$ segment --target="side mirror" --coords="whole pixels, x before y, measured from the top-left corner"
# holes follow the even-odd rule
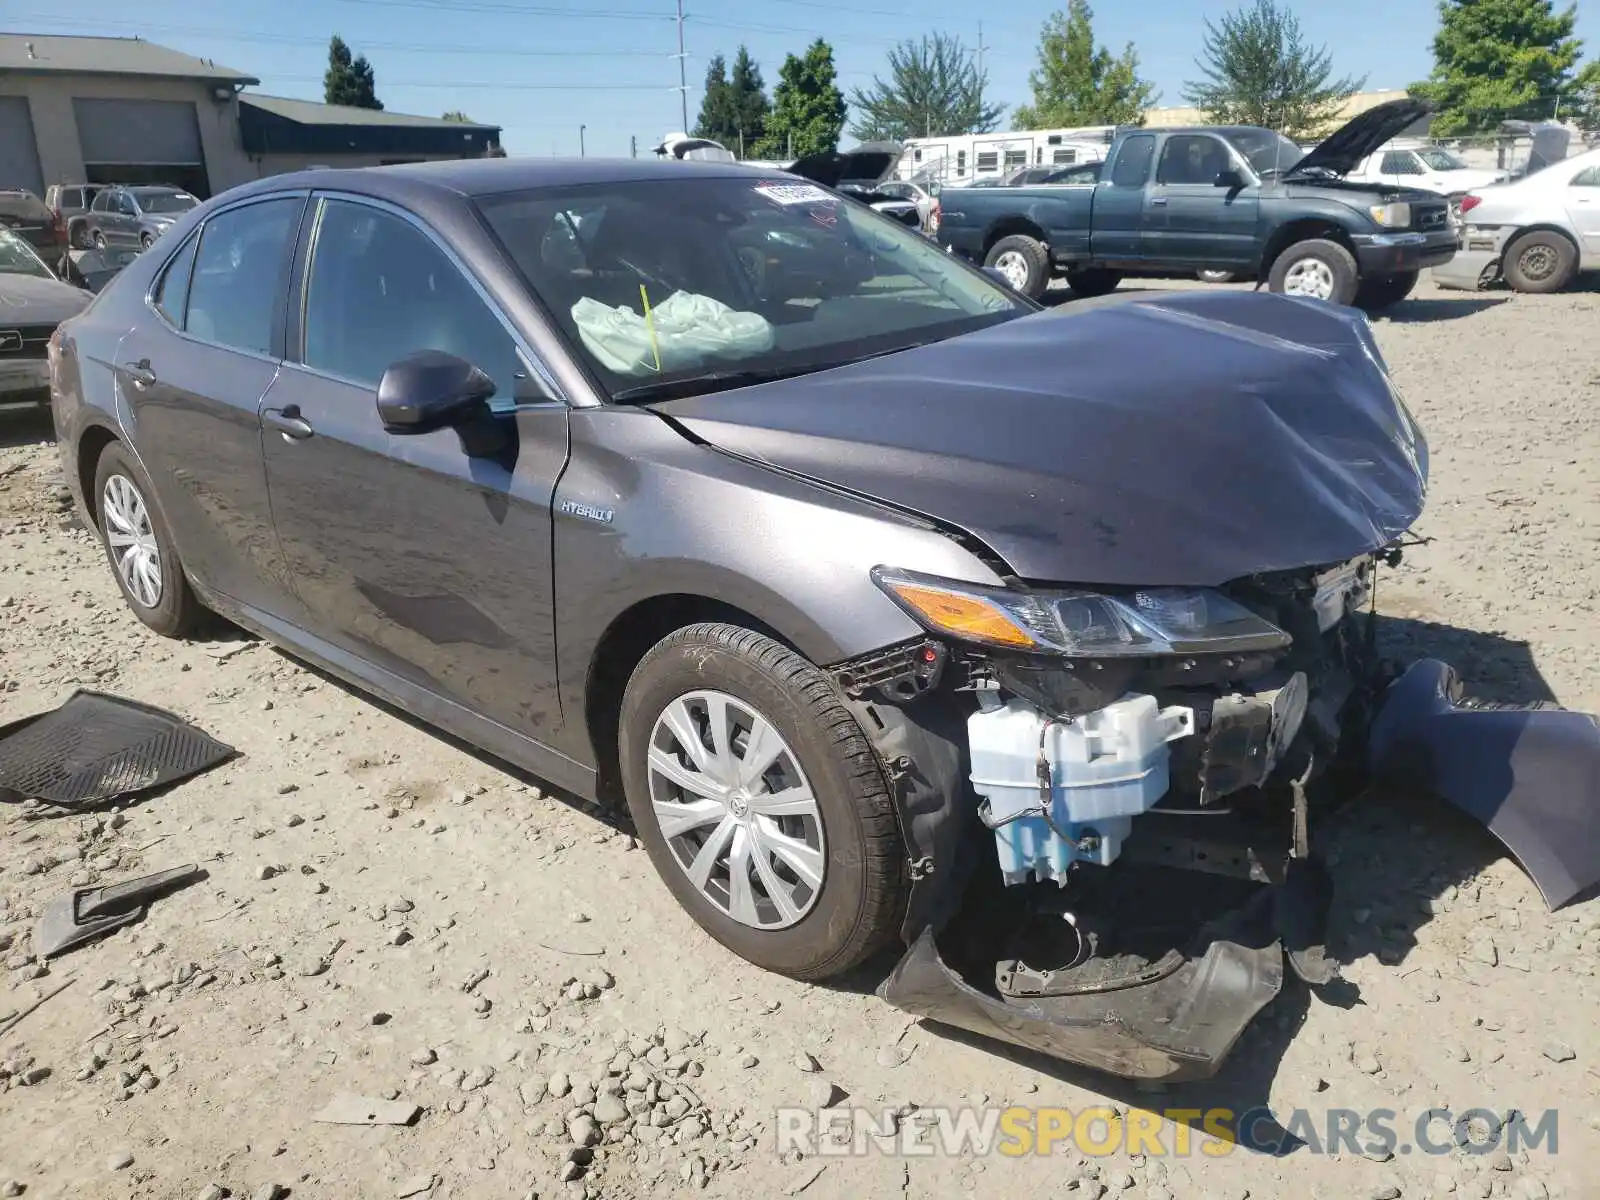
[[[1215,186],[1232,190],[1239,190],[1247,186],[1242,174],[1236,169],[1230,168],[1220,172],[1215,179]]]
[[[998,267],[992,266],[985,266],[981,269],[996,282],[1010,291],[1016,291],[1010,280]]]
[[[380,380],[377,391],[377,406],[380,417],[389,432],[400,434],[425,433],[464,423],[486,411],[486,402],[496,391],[496,385],[481,369],[456,356],[436,350],[424,350],[413,354],[389,366]]]

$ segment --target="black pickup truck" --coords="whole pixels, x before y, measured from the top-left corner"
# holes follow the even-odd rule
[[[1387,185],[1346,183],[1342,175],[1431,110],[1425,102],[1401,98],[1361,113],[1307,154],[1282,134],[1256,127],[1224,126],[1183,129],[1128,129],[1118,134],[1094,181],[1015,188],[944,190],[938,237],[950,250],[999,271],[1018,290],[1037,300],[1054,276],[1064,274],[1076,293],[1095,296],[1115,289],[1125,273],[1192,275],[1205,269],[1265,280],[1272,290],[1377,310],[1408,296],[1421,270],[1448,262],[1458,245],[1445,196]]]

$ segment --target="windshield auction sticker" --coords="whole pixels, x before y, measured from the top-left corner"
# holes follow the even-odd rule
[[[788,184],[763,184],[755,186],[755,192],[770,202],[785,206],[812,205],[826,205],[830,207],[836,203],[836,199],[818,186],[806,183]]]

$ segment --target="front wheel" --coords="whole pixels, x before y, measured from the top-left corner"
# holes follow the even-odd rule
[[[857,965],[893,936],[903,915],[906,886],[896,814],[878,762],[860,727],[822,671],[765,635],[726,624],[698,624],[673,632],[645,655],[625,688],[619,731],[622,777],[629,810],[654,866],[678,902],[718,941],[757,966],[804,980],[825,979]]]
[[[105,251],[108,245],[106,237],[102,231],[95,229],[91,236],[91,242],[92,248],[98,251]]]
[[[141,251],[148,250],[153,244],[154,239],[150,233],[145,232],[140,234],[139,243]]]
[[[986,255],[984,265],[998,270],[1014,290],[1034,300],[1041,299],[1049,285],[1051,272],[1049,248],[1037,239],[1026,235],[1012,235],[997,240]]]
[[[205,611],[190,587],[169,534],[151,500],[148,481],[121,445],[113,444],[104,450],[96,467],[94,511],[107,558],[126,602],[140,621],[162,636],[182,637],[198,628]]]
[[[1358,266],[1352,253],[1339,243],[1324,239],[1309,239],[1289,245],[1274,261],[1268,276],[1269,290],[1281,294],[1313,298],[1347,306],[1353,302],[1359,285]]]
[[[1414,289],[1419,279],[1419,272],[1408,272],[1397,274],[1373,276],[1362,280],[1358,288],[1355,305],[1370,312],[1382,311],[1406,299]]]

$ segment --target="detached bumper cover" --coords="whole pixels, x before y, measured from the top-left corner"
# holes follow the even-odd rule
[[[1421,787],[1456,805],[1485,824],[1525,869],[1553,911],[1600,884],[1600,720],[1591,715],[1549,707],[1515,707],[1479,704],[1464,700],[1455,669],[1439,661],[1427,660],[1416,664],[1391,686],[1369,734],[1370,769],[1374,780]]]
[[[1203,955],[1188,959],[1176,970],[1156,981],[1107,993],[1006,1001],[972,986],[943,961],[931,931],[923,931],[878,991],[881,998],[906,1012],[1122,1077],[1170,1081],[1203,1079],[1212,1076],[1255,1016],[1278,995],[1284,980],[1284,949],[1271,932],[1258,928],[1214,940]]]

